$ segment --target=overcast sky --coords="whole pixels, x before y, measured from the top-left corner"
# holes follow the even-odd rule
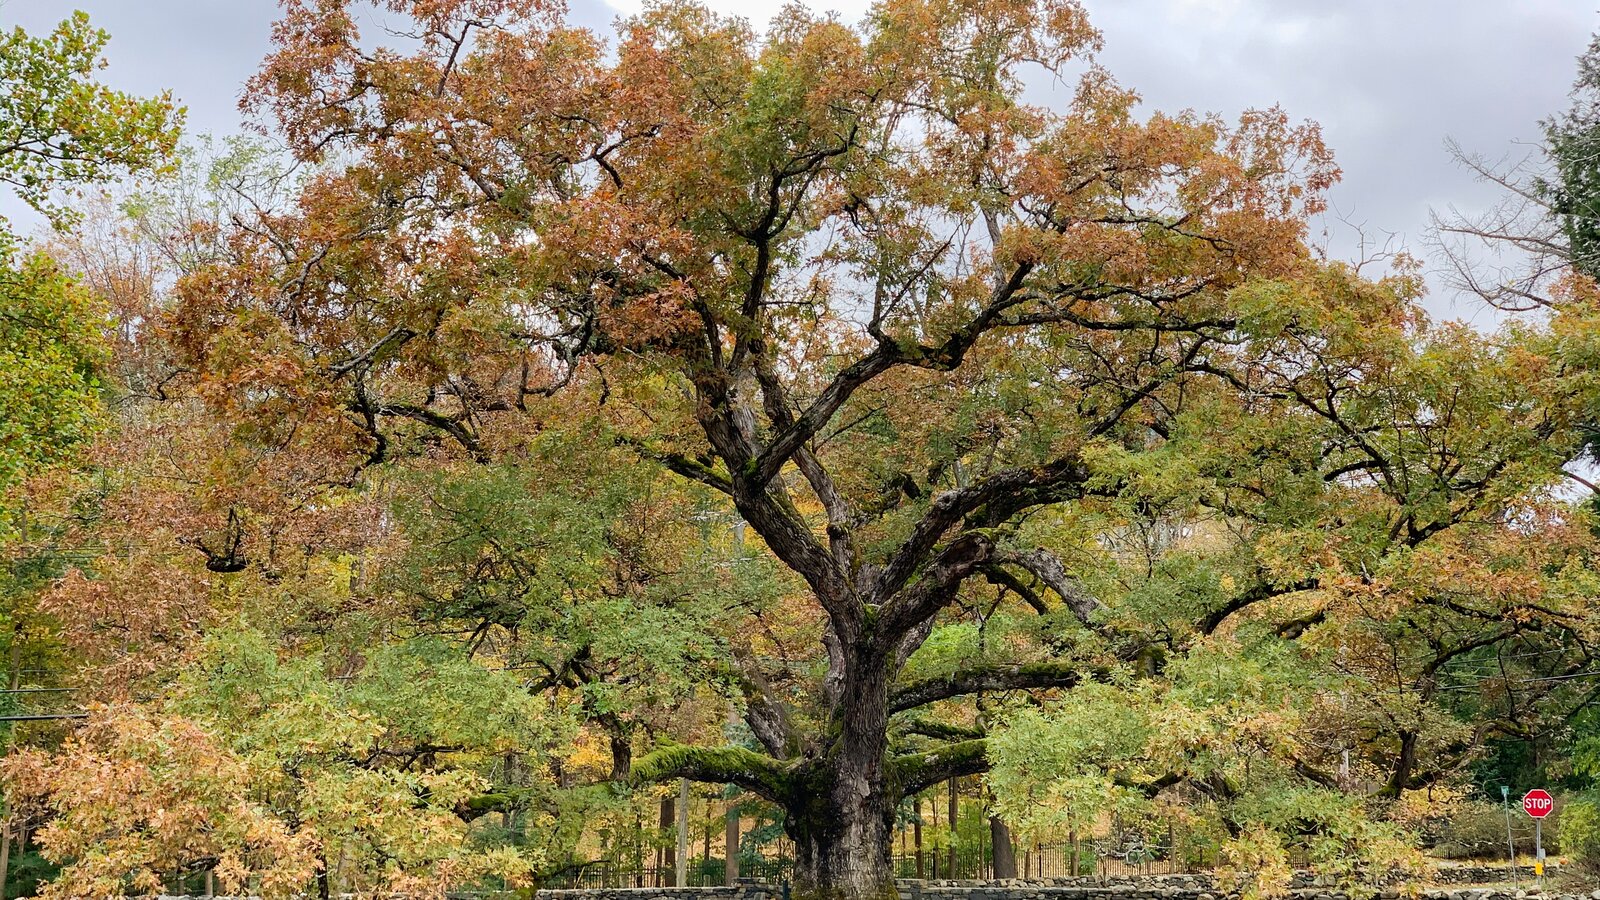
[[[1420,254],[1430,209],[1482,209],[1498,196],[1452,163],[1443,145],[1448,137],[1487,157],[1522,156],[1539,137],[1538,120],[1563,107],[1577,57],[1600,22],[1600,0],[1086,0],[1092,18],[1106,37],[1101,60],[1123,83],[1138,89],[1151,109],[1216,111],[1230,116],[1247,107],[1282,104],[1293,117],[1318,120],[1345,174],[1332,196],[1337,218],[1356,224],[1379,241],[1390,235]],[[188,108],[190,131],[221,134],[239,130],[239,90],[266,50],[268,28],[278,9],[275,0],[0,0],[0,24],[42,31],[78,7],[112,34],[106,80],[121,88],[144,93],[170,88]],[[599,29],[638,6],[637,0],[573,0],[572,19]],[[710,6],[763,22],[782,0],[709,0]],[[1357,230],[1330,218],[1328,248],[1341,259],[1357,256]],[[1428,304],[1437,314],[1483,320],[1475,304],[1457,303],[1440,291]],[[866,0],[817,0],[812,4],[855,20],[867,6]],[[11,213],[16,205],[0,200],[0,210]]]

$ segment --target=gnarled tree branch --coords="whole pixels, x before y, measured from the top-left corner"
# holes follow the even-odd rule
[[[636,782],[659,782],[681,777],[700,782],[716,784],[734,784],[774,802],[784,803],[790,791],[790,776],[781,764],[771,758],[744,748],[734,746],[710,747],[672,746],[657,750],[640,759],[633,767],[633,776]]]
[[[989,769],[986,739],[976,739],[950,744],[927,752],[898,755],[887,761],[890,781],[897,786],[901,796],[908,796],[954,777],[983,773]]]
[[[997,691],[1072,687],[1086,680],[1101,679],[1108,673],[1102,668],[1069,663],[1039,662],[1010,665],[988,665],[904,684],[892,691],[889,704],[891,712],[901,712],[930,704],[937,701],[987,691]]]

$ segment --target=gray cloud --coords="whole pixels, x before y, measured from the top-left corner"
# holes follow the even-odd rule
[[[1122,82],[1139,90],[1149,108],[1215,111],[1231,116],[1246,108],[1281,104],[1292,116],[1320,121],[1346,175],[1332,197],[1339,215],[1377,237],[1389,233],[1419,253],[1430,208],[1482,209],[1498,195],[1452,164],[1443,146],[1447,137],[1490,157],[1523,154],[1539,136],[1537,121],[1563,107],[1575,59],[1600,21],[1591,0],[1090,0],[1090,12],[1107,39],[1101,60]],[[267,47],[268,30],[277,10],[274,0],[8,0],[0,5],[0,26],[46,29],[76,7],[112,33],[107,80],[144,94],[170,88],[189,109],[191,130],[221,134],[239,129],[238,94]],[[1329,220],[1329,251],[1346,259],[1358,254],[1355,228]],[[596,0],[573,4],[576,22],[605,29],[616,13]],[[714,4],[761,20],[779,5],[774,0],[714,0]],[[1429,304],[1439,313],[1474,316],[1474,307],[1438,295]],[[817,4],[842,7],[847,16],[860,13],[861,0]]]
[[[1338,0],[1127,0],[1090,7],[1107,40],[1102,62],[1128,84],[1139,89],[1152,108],[1193,108],[1233,113],[1248,107],[1281,104],[1291,115],[1318,120],[1345,174],[1332,196],[1336,214],[1327,223],[1330,253],[1346,259],[1358,255],[1356,225],[1379,239],[1392,232],[1399,243],[1420,254],[1430,209],[1480,210],[1496,202],[1500,194],[1455,165],[1444,147],[1447,137],[1491,158],[1525,155],[1540,135],[1538,121],[1563,107],[1577,57],[1600,20],[1588,3],[1575,0]],[[1480,310],[1440,292],[1429,303],[1435,312],[1476,318]]]

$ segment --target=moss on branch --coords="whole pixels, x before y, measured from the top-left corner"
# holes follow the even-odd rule
[[[904,684],[893,690],[890,700],[890,712],[903,712],[946,699],[988,691],[998,691],[1072,687],[1085,681],[1105,677],[1106,671],[1073,663],[1037,662],[1019,664],[979,666]]]
[[[976,739],[949,744],[926,752],[897,755],[889,760],[889,775],[901,796],[908,796],[953,777],[982,773],[989,769],[986,739]]]
[[[733,784],[776,802],[781,802],[790,792],[791,776],[784,766],[772,758],[741,747],[701,747],[677,745],[658,749],[639,760],[633,767],[632,778],[639,783],[659,782],[681,777],[700,782],[718,784]]]

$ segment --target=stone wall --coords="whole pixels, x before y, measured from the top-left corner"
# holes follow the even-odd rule
[[[897,882],[901,900],[1230,900],[1234,896],[1219,890],[1209,874],[1179,874],[1098,878],[1091,876],[1034,880],[978,881],[934,880],[904,880]],[[1535,895],[1531,866],[1519,870],[1524,890],[1513,892],[1507,885],[1511,875],[1505,866],[1453,866],[1437,870],[1434,887],[1420,891],[1420,900],[1516,900]],[[787,900],[780,886],[746,881],[734,887],[692,888],[646,888],[538,891],[536,900]],[[1306,873],[1297,873],[1291,885],[1290,900],[1349,900],[1344,893]],[[1544,894],[1542,900],[1600,900],[1600,891],[1589,893]],[[1380,891],[1378,900],[1395,900],[1407,896],[1396,888]],[[1464,887],[1468,884],[1493,885],[1489,887]]]
[[[742,880],[735,885],[726,887],[662,888],[651,887],[543,890],[536,892],[536,900],[784,900],[782,886],[769,883]]]
[[[1200,874],[1097,877],[994,881],[904,880],[897,882],[901,900],[1235,900],[1234,896],[1219,890],[1211,876]],[[1523,900],[1534,896],[1544,900],[1600,900],[1600,889],[1590,893],[1552,893],[1541,895],[1531,889],[1534,880],[1530,866],[1519,870],[1524,890],[1513,892],[1506,884],[1510,874],[1505,866],[1451,866],[1436,870],[1433,887],[1420,891],[1419,900]],[[620,888],[537,891],[536,900],[788,900],[781,885],[743,880],[732,887],[668,888]],[[1346,895],[1306,873],[1295,874],[1288,900],[1350,900]],[[1379,892],[1377,900],[1400,900],[1405,896],[1398,889],[1390,889]],[[1493,887],[1466,887],[1467,883]]]
[[[1472,864],[1464,865],[1441,866],[1436,868],[1431,880],[1435,885],[1476,885],[1497,884],[1514,880],[1509,866],[1501,865]],[[1531,882],[1536,878],[1532,865],[1517,867],[1517,880]],[[1552,863],[1546,866],[1549,874],[1556,874],[1560,867]]]

